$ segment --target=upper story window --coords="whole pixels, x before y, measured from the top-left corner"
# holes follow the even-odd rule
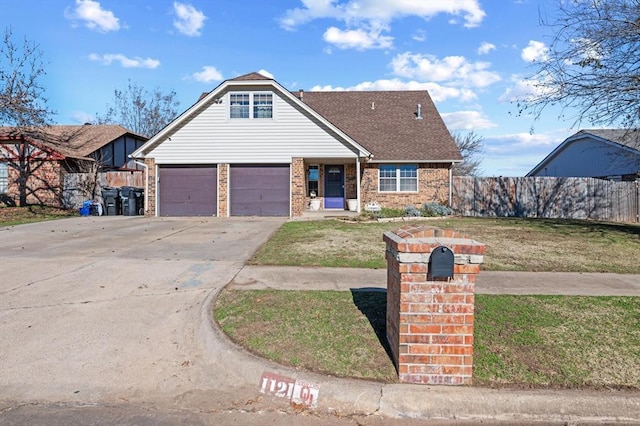
[[[250,93],[230,93],[230,118],[251,118],[256,119],[273,117],[273,97],[272,93],[260,92]]]
[[[249,118],[250,106],[250,95],[247,93],[230,93],[230,118]]]
[[[417,172],[418,168],[416,164],[403,164],[399,165],[389,164],[381,164],[379,167],[379,190],[382,192],[417,192],[418,188],[418,176]]]

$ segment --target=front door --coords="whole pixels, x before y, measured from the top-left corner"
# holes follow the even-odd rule
[[[344,209],[345,204],[344,195],[344,165],[325,165],[325,190],[324,205],[325,209]]]

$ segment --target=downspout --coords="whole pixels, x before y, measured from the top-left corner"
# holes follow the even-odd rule
[[[356,159],[356,173],[357,183],[356,188],[357,204],[358,202],[357,208],[357,212],[360,213],[361,211],[361,189],[360,168],[360,164],[359,155]]]
[[[140,162],[137,160],[133,159],[134,163],[141,166],[145,168],[145,192],[144,190],[145,198],[145,207],[148,211],[149,206],[148,205],[148,201],[149,193],[148,195],[149,189],[149,180],[148,182],[149,177],[149,173],[148,166],[144,163]]]
[[[452,194],[453,170],[453,162],[452,165],[449,170],[449,206],[452,210],[453,209],[453,205],[452,203],[453,199],[452,198],[453,194]]]

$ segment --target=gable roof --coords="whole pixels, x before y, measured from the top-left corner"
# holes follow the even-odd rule
[[[426,91],[388,91],[290,92],[274,80],[256,72],[252,72],[223,82],[211,92],[202,94],[196,103],[138,149],[130,156],[137,158],[149,152],[183,125],[209,105],[221,94],[231,87],[243,87],[270,86],[292,102],[330,128],[348,144],[356,148],[363,157],[372,157],[372,161],[385,162],[459,162],[463,160],[459,150],[430,97]],[[417,116],[418,104],[421,109],[420,120]]]
[[[19,132],[15,127],[0,127],[0,140],[15,140],[22,135],[31,141],[48,148],[66,157],[77,158],[85,158],[94,152],[118,138],[125,135],[130,135],[143,140],[147,140],[147,138],[133,133],[119,125],[53,125],[42,128],[27,129]]]
[[[570,144],[583,139],[593,139],[605,144],[613,146],[635,154],[640,155],[640,130],[614,129],[583,129],[570,136],[560,144],[529,172],[524,176],[533,176],[538,173],[553,159],[557,156]]]
[[[217,97],[231,87],[251,87],[253,91],[257,87],[264,87],[264,90],[274,90],[309,114],[331,130],[349,146],[356,151],[360,157],[370,157],[371,153],[366,148],[350,137],[332,123],[323,117],[310,107],[301,101],[290,92],[274,80],[257,73],[249,73],[249,74],[224,81],[209,93],[203,93],[200,97],[197,102],[171,122],[139,148],[130,155],[131,158],[140,158],[168,138],[177,130],[186,123],[193,117],[197,115],[211,104],[217,101]]]
[[[577,139],[581,136],[586,136],[591,135],[601,139],[634,149],[640,152],[640,130],[614,129],[582,129],[568,139]]]
[[[373,153],[373,161],[414,161],[441,162],[462,161],[461,154],[430,97],[426,91],[344,91],[340,92],[301,92],[301,100]],[[416,115],[420,104],[420,118]]]

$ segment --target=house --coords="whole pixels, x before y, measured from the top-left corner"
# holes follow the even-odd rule
[[[568,138],[559,145],[525,176],[532,177],[542,176],[565,177],[590,177],[614,180],[632,181],[640,178],[640,130],[633,131],[616,129],[585,129],[578,132]]]
[[[135,163],[128,155],[142,146],[148,139],[117,125],[87,125],[55,125],[42,128],[21,130],[11,127],[0,127],[0,193],[5,203],[22,205],[33,204],[67,207],[63,196],[65,179],[69,174],[93,171],[115,170],[137,172],[141,174],[143,167]]]
[[[222,82],[132,154],[132,158],[143,160],[147,167],[147,214],[159,216],[300,216],[309,209],[338,211],[348,208],[359,211],[368,203],[374,202],[384,207],[402,208],[408,205],[420,205],[425,202],[450,200],[452,164],[462,161],[460,152],[426,91],[344,92],[291,92],[272,79],[255,72]]]

